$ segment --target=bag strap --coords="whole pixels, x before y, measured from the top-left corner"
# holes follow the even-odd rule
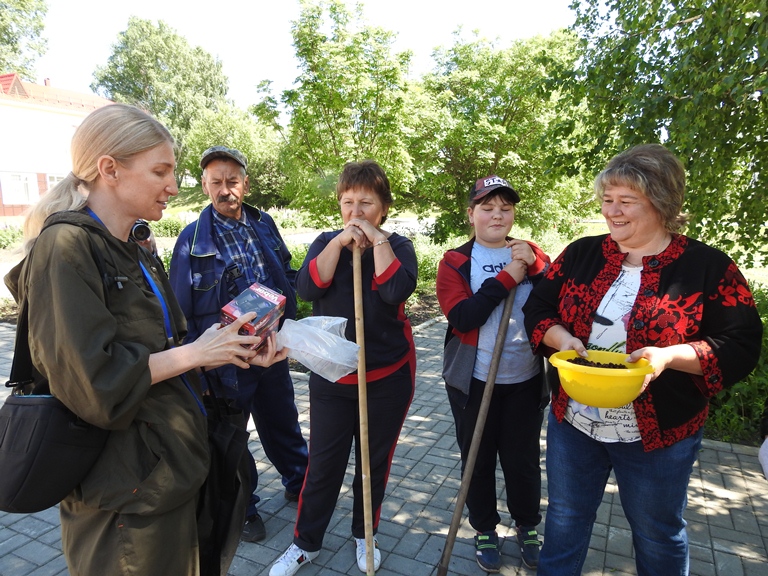
[[[29,332],[28,309],[26,296],[20,302],[12,364],[9,379],[4,385],[9,388],[22,388],[34,382],[34,368],[31,357],[28,338]],[[120,287],[121,277],[109,277],[102,253],[98,250],[90,233],[87,233],[92,255],[97,266],[103,284],[105,303],[109,305],[108,297],[109,287],[114,281]],[[25,258],[30,258],[34,247]],[[58,224],[54,222],[44,228]]]
[[[28,340],[28,319],[26,299],[22,299],[18,317],[13,359],[9,379],[5,385],[10,388],[26,386],[34,381],[33,374],[33,367]]]

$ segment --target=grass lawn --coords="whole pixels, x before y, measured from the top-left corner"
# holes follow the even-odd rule
[[[205,193],[203,192],[202,187],[198,185],[192,188],[180,188],[178,195],[170,200],[168,207],[165,211],[165,216],[171,216],[186,212],[194,212],[198,213],[208,204],[209,200]]]

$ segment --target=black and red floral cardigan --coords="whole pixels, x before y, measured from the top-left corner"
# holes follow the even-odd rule
[[[703,377],[667,368],[633,403],[645,452],[665,447],[692,435],[703,426],[707,418],[709,398],[747,376],[754,368],[760,355],[762,324],[746,281],[733,261],[725,253],[685,236],[675,234],[668,248],[658,255],[644,257],[640,286],[627,327],[627,353],[646,346],[666,347],[687,342],[695,349],[703,370]],[[626,256],[609,235],[582,238],[570,244],[551,266],[524,306],[525,324],[534,353],[548,354],[554,351],[541,343],[546,330],[559,323],[587,345],[596,309],[621,270],[622,262]],[[568,397],[561,386],[553,391],[552,412],[560,423],[566,412]]]

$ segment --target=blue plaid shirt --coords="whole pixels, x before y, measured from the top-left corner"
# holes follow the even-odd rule
[[[264,264],[263,254],[257,234],[248,222],[246,212],[242,211],[240,219],[236,220],[222,215],[214,209],[213,214],[214,231],[216,235],[217,242],[228,267],[234,264],[245,277],[249,286],[255,282],[266,284],[269,277],[268,271]]]

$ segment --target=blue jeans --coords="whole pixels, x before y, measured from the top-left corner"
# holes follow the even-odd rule
[[[701,444],[703,430],[666,448],[644,452],[641,441],[629,443],[605,443],[594,440],[566,422],[559,423],[551,413],[548,420],[546,461],[549,501],[545,522],[545,537],[537,572],[538,576],[580,575],[586,558],[594,522],[610,473],[613,468],[623,509],[631,528],[638,576],[686,576],[689,572],[688,540],[682,515],[687,505],[687,487]]]

